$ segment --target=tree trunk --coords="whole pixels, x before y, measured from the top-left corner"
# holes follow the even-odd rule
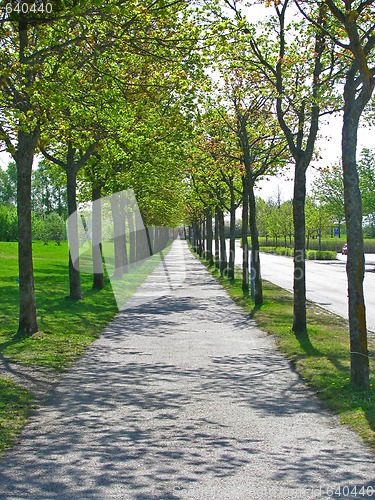
[[[218,227],[219,231],[220,253],[220,274],[223,278],[224,277],[227,271],[227,263],[226,246],[225,235],[224,220],[224,216],[223,212],[219,207],[218,210]]]
[[[219,224],[218,209],[216,206],[215,211],[215,218],[214,222],[215,230],[215,268],[218,269],[220,268],[220,255],[219,234]]]
[[[113,194],[110,198],[112,216],[114,228],[114,257],[115,267],[112,279],[121,279],[123,275],[124,269],[124,252],[127,250],[124,246],[124,237],[123,235],[125,231],[124,215],[121,211],[120,202],[120,198],[117,194]]]
[[[294,187],[293,210],[294,234],[294,271],[293,286],[294,296],[293,325],[292,329],[295,334],[299,335],[303,335],[307,333],[306,310],[306,285],[305,262],[305,208],[306,186],[306,177],[305,168],[301,161],[297,160],[295,164],[295,176]]]
[[[121,195],[120,198],[119,205],[121,217],[122,219],[123,235],[121,235],[122,239],[122,241],[121,245],[123,249],[122,254],[122,265],[123,273],[129,272],[128,271],[129,260],[128,257],[127,241],[126,230],[126,209],[127,209],[125,197]]]
[[[202,225],[201,223],[202,244],[202,248],[201,257],[205,259],[206,257],[206,223],[205,218],[203,215]]]
[[[197,226],[197,232],[198,250],[198,254],[201,258],[203,255],[203,247],[202,230],[202,226],[200,222],[198,222],[196,228]]]
[[[94,183],[92,187],[92,249],[93,271],[93,288],[100,290],[104,288],[104,275],[102,249],[102,225],[101,202],[101,186]]]
[[[153,233],[153,229],[154,228],[145,226],[145,233],[148,247],[149,255],[150,256],[154,255],[153,254],[153,248],[152,241]]]
[[[164,227],[163,230],[162,247],[162,249],[164,249],[168,243],[170,238],[169,229],[166,227]]]
[[[18,333],[28,335],[38,331],[38,326],[36,314],[36,305],[34,285],[34,276],[32,252],[32,233],[31,210],[31,187],[32,167],[35,150],[39,135],[39,129],[36,129],[29,133],[20,130],[18,133],[18,144],[16,156],[17,174],[17,203],[18,225],[18,254],[19,276],[19,318]]]
[[[196,240],[195,250],[198,254],[200,257],[202,254],[202,246],[201,233],[200,226],[199,222],[195,222],[193,226],[195,235],[195,242]]]
[[[136,237],[136,263],[139,263],[145,259],[150,256],[146,232],[142,216],[139,210],[136,210],[135,215]]]
[[[253,275],[254,283],[254,302],[256,306],[262,304],[263,300],[262,282],[261,275],[260,256],[259,247],[259,241],[256,218],[256,205],[253,182],[250,181],[249,186],[249,201],[250,223],[251,249],[251,266]]]
[[[72,260],[71,252],[69,252],[69,274],[70,298],[74,300],[79,300],[83,298],[81,287],[79,264],[79,247],[78,224],[78,219],[76,195],[76,187],[77,169],[74,165],[72,156],[73,152],[69,150],[67,165],[66,164],[67,184],[68,216],[69,214],[68,224],[69,244],[71,249],[75,250],[77,257],[74,263]]]
[[[129,263],[131,266],[135,264],[136,258],[136,236],[134,224],[134,215],[132,210],[128,209],[127,213],[127,217],[129,232]]]
[[[159,253],[161,250],[161,242],[160,244],[161,238],[161,229],[159,226],[155,226],[154,231],[154,247],[155,245],[154,253]]]
[[[242,198],[242,227],[241,231],[242,243],[243,254],[242,265],[242,289],[246,297],[249,295],[249,255],[248,234],[249,212],[249,177],[246,173],[242,178],[243,191]]]
[[[194,222],[192,222],[191,229],[192,234],[192,238],[191,242],[192,246],[194,252],[197,252],[197,240],[196,223]]]
[[[356,89],[355,78],[349,74],[346,82],[344,96],[345,100],[342,142],[342,157],[344,192],[344,201],[347,236],[347,269],[349,308],[350,347],[351,371],[351,383],[354,387],[369,389],[369,366],[365,304],[363,290],[363,284],[365,269],[364,251],[362,225],[362,203],[356,161],[357,133],[361,111],[356,109],[355,102]]]
[[[229,253],[229,259],[228,278],[232,280],[234,279],[235,267],[235,212],[236,208],[235,201],[235,196],[233,186],[231,188],[230,223],[230,230]]]
[[[207,241],[207,247],[206,258],[208,261],[210,266],[214,265],[213,264],[213,254],[212,250],[213,246],[213,233],[212,220],[212,216],[211,209],[207,209],[206,214],[206,219]]]

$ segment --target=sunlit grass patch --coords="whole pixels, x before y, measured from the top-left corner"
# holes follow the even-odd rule
[[[9,447],[14,443],[26,421],[33,403],[33,398],[27,391],[8,379],[0,378],[0,452]]]

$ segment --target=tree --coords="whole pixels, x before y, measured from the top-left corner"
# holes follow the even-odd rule
[[[41,214],[48,214],[54,212],[58,213],[61,217],[67,217],[66,184],[63,173],[51,163],[41,159],[38,164],[38,168],[32,172],[32,211]]]
[[[339,237],[341,237],[341,225],[345,218],[344,207],[344,193],[342,175],[342,170],[340,166],[334,165],[321,170],[319,176],[315,179],[312,192],[315,199],[326,207],[333,221],[337,226],[339,230]]]
[[[255,58],[259,61],[260,69],[269,83],[274,95],[278,122],[287,141],[290,153],[294,161],[294,185],[293,208],[294,230],[294,278],[293,282],[294,298],[293,330],[296,335],[307,335],[306,306],[305,243],[305,219],[306,173],[314,154],[314,150],[321,114],[331,107],[329,80],[332,69],[330,62],[327,39],[324,29],[325,10],[322,4],[317,14],[319,29],[308,30],[305,23],[287,22],[287,12],[291,1],[286,0],[274,3],[275,18],[263,25],[264,33],[259,34],[253,29],[246,27],[251,36],[249,42]],[[238,19],[243,23],[242,16],[236,10]]]
[[[57,213],[52,212],[43,216],[43,217],[40,225],[38,235],[33,235],[42,240],[46,245],[50,241],[55,241],[59,246],[65,235],[65,222],[63,218]]]
[[[79,0],[58,3],[52,13],[17,12],[14,8],[10,14],[5,9],[1,20],[0,35],[4,43],[0,67],[2,82],[0,98],[0,139],[4,142],[9,153],[13,155],[17,165],[18,185],[18,197],[20,304],[19,333],[30,334],[38,330],[36,314],[32,252],[31,211],[31,175],[33,161],[41,134],[46,123],[52,123],[62,104],[65,109],[70,90],[68,76],[76,71],[78,77],[89,67],[98,79],[111,78],[114,83],[122,84],[132,72],[132,66],[120,65],[125,51],[148,60],[153,59],[159,63],[159,74],[174,81],[176,75],[167,75],[160,69],[163,61],[177,59],[187,65],[186,53],[195,47],[194,29],[189,22],[187,4],[180,2],[165,3],[157,0],[146,5],[133,1],[109,0],[103,5],[95,0],[83,2]],[[189,24],[191,37],[182,38],[180,29],[183,24]],[[145,72],[136,76],[140,84],[146,81],[149,75]],[[73,109],[75,103],[73,94],[71,101]],[[93,107],[99,108],[97,100]],[[120,77],[123,70],[124,80]],[[170,98],[175,97],[171,91]]]
[[[334,0],[327,0],[327,5],[335,19],[339,22],[349,40],[349,45],[345,46],[351,52],[352,60],[349,68],[346,74],[344,92],[344,109],[342,139],[342,155],[345,213],[346,219],[348,251],[347,266],[349,305],[349,315],[351,350],[351,383],[356,387],[369,389],[369,367],[365,305],[363,291],[363,282],[365,269],[362,224],[362,205],[357,168],[356,150],[357,146],[357,132],[361,116],[372,95],[375,85],[375,66],[370,66],[375,47],[374,25],[371,19],[371,9],[374,15],[374,2],[364,1],[357,5],[351,0],[347,0],[345,11]]]
[[[364,216],[372,218],[375,216],[375,150],[373,149],[364,148],[361,152],[357,168],[358,171],[360,187],[362,199],[362,212]]]
[[[32,253],[31,200],[31,187],[32,167],[42,127],[53,109],[52,100],[59,94],[51,77],[65,55],[68,48],[83,42],[86,38],[88,26],[78,26],[73,14],[82,8],[80,1],[73,0],[69,3],[72,10],[71,15],[61,16],[60,9],[56,8],[51,13],[41,12],[25,12],[14,9],[9,13],[4,9],[0,27],[0,36],[3,41],[0,69],[2,76],[2,83],[0,95],[0,138],[16,162],[17,174],[18,248],[19,281],[19,318],[18,333],[23,334],[32,334],[38,330],[34,285],[34,277]]]
[[[78,250],[79,246],[79,241],[77,219],[77,176],[78,172],[86,163],[95,150],[96,144],[97,143],[93,142],[87,146],[86,150],[82,152],[69,141],[63,154],[64,156],[57,154],[53,155],[42,148],[42,152],[46,159],[64,169],[66,173],[67,185],[66,183],[68,214],[68,230],[69,244]],[[83,298],[81,284],[78,258],[73,262],[71,251],[69,254],[69,282],[70,292],[69,297],[74,300],[79,300]]]
[[[321,169],[313,184],[313,194],[314,198],[324,205],[328,211],[334,223],[340,228],[341,223],[345,220],[344,201],[344,190],[341,161],[334,165]],[[365,147],[361,152],[358,163],[357,168],[360,189],[362,201],[362,216],[371,218],[375,212],[375,194],[374,190],[375,180],[375,161],[373,152]]]
[[[17,208],[11,205],[0,204],[0,241],[17,241],[18,237]]]
[[[240,201],[242,205],[242,224],[243,270],[242,288],[245,293],[249,292],[248,228],[250,227],[252,249],[251,256],[251,271],[254,277],[254,299],[256,306],[262,303],[262,288],[258,234],[256,223],[256,208],[254,187],[258,179],[267,174],[272,174],[285,163],[285,142],[278,133],[272,110],[272,100],[266,97],[264,87],[258,73],[251,64],[244,64],[245,48],[241,40],[236,37],[236,45],[229,40],[230,47],[222,43],[216,59],[216,67],[220,72],[222,83],[217,85],[216,91],[207,100],[208,115],[210,116],[209,126],[205,130],[206,137],[205,148],[212,156],[223,181],[228,185],[229,201],[226,207],[230,214],[230,253],[228,277],[233,280],[234,274],[235,225],[235,211]],[[234,44],[237,50],[232,50]]]
[[[276,248],[279,244],[278,239],[282,237],[283,234],[280,214],[280,210],[281,204],[272,200],[268,201],[269,208],[267,212],[267,230],[274,241]]]
[[[371,0],[346,0],[344,4],[335,0],[325,0],[327,11],[325,20],[311,18],[305,11],[302,4],[299,9],[313,25],[324,30],[334,43],[340,56],[345,62],[344,70],[342,148],[342,159],[345,215],[347,231],[348,256],[347,261],[351,363],[351,384],[355,387],[369,389],[369,366],[365,306],[363,290],[363,282],[365,269],[362,222],[362,204],[357,165],[357,135],[361,117],[373,94],[375,86],[375,66],[374,62],[375,42],[373,17],[375,12],[375,2]]]
[[[270,235],[270,227],[269,225],[270,213],[272,209],[270,202],[266,202],[263,198],[257,197],[256,199],[257,207],[256,211],[257,219],[257,225],[260,235],[265,236],[266,240],[266,244],[268,243],[268,239]]]
[[[0,169],[0,204],[10,204],[16,207],[17,201],[17,171],[15,162],[10,162],[5,170]]]
[[[324,30],[336,46],[339,58],[343,61],[344,87],[343,94],[344,107],[341,148],[344,190],[344,202],[348,249],[347,266],[349,309],[350,349],[351,371],[350,379],[352,386],[368,389],[370,384],[367,339],[366,312],[363,291],[363,283],[365,268],[362,222],[362,203],[357,166],[357,135],[361,117],[373,94],[375,86],[375,66],[374,61],[375,47],[374,24],[375,2],[371,0],[346,0],[344,4],[335,0],[326,0],[327,14],[325,21],[314,19],[307,13],[303,1],[298,8],[313,25]],[[312,3],[307,3],[310,8]]]
[[[4,14],[1,25],[1,38],[4,42],[3,56],[0,65],[2,77],[2,90],[0,96],[1,117],[0,126],[0,138],[6,145],[7,150],[13,157],[17,166],[17,199],[19,256],[18,260],[20,285],[19,290],[19,333],[28,334],[36,332],[38,328],[34,287],[34,277],[32,255],[31,201],[31,177],[33,160],[40,134],[40,130],[43,119],[43,105],[39,104],[45,94],[48,84],[42,90],[40,82],[45,80],[46,61],[51,51],[45,50],[47,46],[61,46],[62,42],[53,37],[51,27],[52,19],[47,19],[39,13],[32,16],[26,13],[13,11],[9,14]],[[42,24],[45,30],[42,36]],[[37,94],[39,99],[34,99]]]
[[[311,237],[318,236],[318,250],[321,250],[321,240],[322,232],[330,225],[331,221],[330,215],[326,205],[316,202],[312,197],[307,197],[306,202],[306,224],[307,242],[306,246],[309,250],[309,242]]]
[[[293,203],[291,199],[282,203],[277,213],[277,216],[279,220],[280,233],[284,238],[284,246],[287,247],[287,238],[289,238],[289,243],[291,246],[292,240],[292,236],[294,232],[293,221]]]

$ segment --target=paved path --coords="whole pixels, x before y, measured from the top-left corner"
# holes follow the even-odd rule
[[[257,329],[254,324],[230,299],[188,250],[185,242],[177,241],[165,260],[151,277],[147,285],[140,290],[60,383],[46,405],[38,410],[25,430],[21,443],[7,453],[0,463],[0,499],[132,499],[137,500],[166,499],[213,499],[266,500],[322,498],[330,487],[375,487],[374,459],[351,431],[339,425],[337,419],[324,411],[287,362],[277,351],[272,338]],[[355,498],[372,498],[368,488],[369,495],[360,495]]]

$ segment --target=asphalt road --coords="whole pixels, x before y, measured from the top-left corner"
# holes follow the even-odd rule
[[[358,437],[324,409],[278,350],[272,337],[257,329],[255,323],[232,300],[188,249],[186,242],[176,241],[167,257],[86,353],[62,379],[46,404],[36,411],[19,444],[0,460],[0,500],[23,499],[96,500],[263,500],[328,498],[339,491],[341,498],[375,499],[375,458]]]
[[[348,317],[348,309],[346,267],[346,256],[338,255],[338,261],[306,261],[306,283],[307,299],[337,314],[346,318]],[[261,253],[261,272],[263,278],[284,288],[291,291],[293,290],[293,262],[292,258]],[[375,254],[366,254],[366,268],[364,284],[367,321],[368,329],[375,333]],[[242,265],[242,252],[239,241],[236,241],[236,265]]]

